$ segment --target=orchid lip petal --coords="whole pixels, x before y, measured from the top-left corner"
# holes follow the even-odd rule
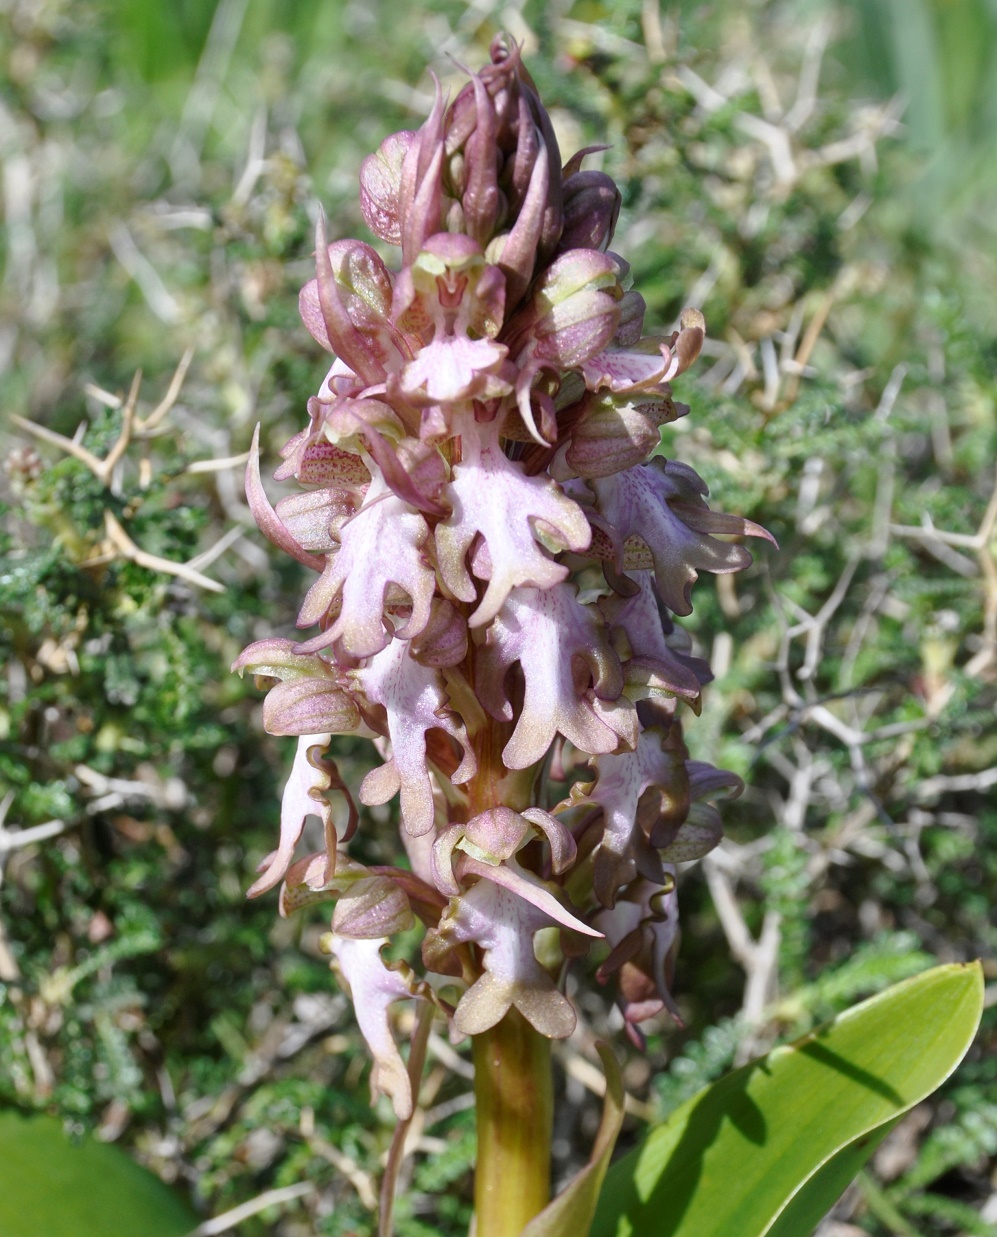
[[[387,938],[354,939],[334,936],[332,950],[351,992],[361,1031],[374,1059],[374,1068],[371,1078],[372,1096],[386,1094],[391,1100],[398,1120],[408,1120],[413,1110],[412,1086],[404,1061],[393,1038],[388,1021],[387,1008],[394,1001],[420,995],[418,989],[399,972],[385,964],[380,950],[388,943]]]
[[[455,785],[468,780],[476,773],[477,765],[466,728],[459,716],[448,709],[446,691],[440,672],[409,658],[405,642],[396,639],[353,674],[368,700],[385,707],[391,754],[386,764],[367,775],[360,789],[361,801],[369,805],[384,803],[400,790],[403,825],[413,836],[428,833],[433,829],[435,812],[426,743],[427,730],[442,729],[461,746],[465,757],[451,778]]]
[[[304,828],[306,816],[313,815],[325,821],[330,817],[331,809],[324,795],[330,783],[320,766],[313,762],[313,754],[326,749],[331,739],[330,734],[309,734],[299,738],[292,770],[284,790],[281,812],[280,840],[277,850],[265,859],[263,873],[247,892],[247,897],[253,898],[275,887],[284,877]]]
[[[476,599],[476,591],[465,563],[466,555],[479,534],[487,544],[492,567],[485,594],[469,620],[470,627],[481,627],[493,619],[514,586],[532,584],[544,589],[565,579],[568,568],[555,562],[537,543],[536,522],[541,522],[567,549],[580,550],[588,546],[591,532],[582,510],[552,480],[527,475],[521,464],[509,459],[501,449],[498,426],[494,422],[486,425],[464,424],[461,434],[463,456],[443,494],[452,506],[452,514],[436,527],[435,538],[441,576],[449,589],[458,599],[469,602]]]

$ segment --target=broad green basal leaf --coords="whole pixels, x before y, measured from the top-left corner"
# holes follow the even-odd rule
[[[116,1147],[85,1138],[76,1144],[66,1137],[59,1122],[47,1116],[25,1116],[13,1111],[0,1112],[0,1232],[5,1237],[58,1237],[181,1237],[197,1227],[198,1218],[171,1189]]]
[[[938,1087],[957,1066],[972,1042],[982,1011],[983,984],[980,964],[935,967],[866,1001],[793,1044],[779,1048],[700,1092],[650,1133],[641,1147],[610,1168],[591,1231],[596,1237],[807,1237],[874,1149],[888,1125]]]

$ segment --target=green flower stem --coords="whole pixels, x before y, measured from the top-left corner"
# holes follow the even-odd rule
[[[536,1032],[514,1008],[494,1028],[473,1037],[478,1148],[475,1181],[476,1237],[517,1237],[528,1222],[548,1204],[550,1197],[550,1164],[553,1110],[550,1041]]]

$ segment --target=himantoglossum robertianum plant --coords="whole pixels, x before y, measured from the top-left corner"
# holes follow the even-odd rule
[[[699,572],[734,573],[751,562],[743,537],[772,538],[760,525],[708,507],[706,486],[692,468],[657,452],[663,427],[689,412],[670,388],[699,355],[706,326],[698,309],[686,309],[670,336],[643,336],[644,300],[631,285],[628,262],[610,248],[621,196],[610,176],[584,167],[588,149],[562,161],[554,130],[515,44],[498,38],[489,63],[448,105],[441,94],[420,130],[390,135],[360,169],[361,206],[369,229],[398,255],[392,268],[365,242],[316,236],[316,276],[300,291],[300,317],[332,361],[274,477],[298,487],[272,507],[261,485],[256,441],[248,471],[248,496],[259,526],[273,543],[316,573],[299,611],[300,639],[267,638],[246,648],[235,664],[267,685],[264,724],[273,735],[297,736],[297,754],[283,795],[278,846],[263,862],[251,896],[280,886],[281,914],[321,900],[334,903],[328,946],[374,1060],[372,1091],[388,1096],[402,1121],[413,1112],[413,1085],[388,1017],[393,1003],[412,999],[443,1011],[453,1037],[475,1036],[480,1121],[501,1122],[487,1093],[492,1059],[542,1092],[544,1048],[573,1032],[577,1015],[563,988],[566,972],[596,958],[595,979],[613,989],[631,1039],[641,1042],[640,1023],[673,1006],[669,986],[678,928],[676,865],[704,856],[722,836],[714,799],[740,790],[738,778],[688,756],[681,727],[711,675],[674,619],[691,613],[691,590]],[[347,851],[365,805],[384,805],[398,796],[401,856],[397,867],[364,867]],[[344,785],[333,758],[336,734],[369,737],[380,761],[355,789]],[[421,957],[387,962],[384,946],[417,923],[423,926]],[[529,1151],[536,1212],[548,1188],[543,1147]],[[325,826],[321,852],[295,857],[309,815]],[[489,1226],[479,1204],[478,1237],[522,1228],[523,1216]],[[490,1170],[479,1125],[479,1177]]]

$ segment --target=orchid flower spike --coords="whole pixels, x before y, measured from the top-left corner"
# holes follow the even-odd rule
[[[271,506],[261,483],[255,442],[246,481],[251,508],[267,538],[316,574],[298,613],[299,639],[268,639],[247,647],[234,666],[268,687],[263,720],[271,734],[297,736],[297,754],[284,793],[278,846],[262,863],[253,896],[282,884],[282,914],[323,898],[335,902],[328,945],[375,1061],[373,1090],[389,1095],[400,1119],[412,1114],[412,1088],[392,1034],[389,1007],[398,1000],[432,1001],[450,1018],[453,1036],[481,1034],[514,1009],[547,1038],[571,1035],[577,1015],[564,991],[564,974],[592,954],[596,979],[614,985],[632,1039],[644,1019],[676,1008],[669,989],[678,939],[677,864],[701,857],[720,840],[720,819],[708,800],[740,790],[738,779],[689,758],[681,728],[710,676],[674,620],[690,613],[697,575],[736,572],[750,564],[745,538],[774,539],[756,523],[709,508],[706,485],[688,465],[660,454],[662,429],[689,409],[673,400],[671,385],[695,362],[706,333],[702,314],[688,308],[670,336],[643,338],[644,301],[629,285],[628,264],[610,249],[621,197],[608,175],[583,169],[584,150],[563,164],[552,125],[513,42],[498,38],[489,63],[446,107],[441,94],[420,130],[393,134],[362,164],[359,193],[364,218],[378,239],[401,250],[396,270],[363,242],[316,237],[316,274],[299,296],[302,322],[333,359],[275,475],[301,487]],[[401,856],[397,867],[367,869],[346,851],[367,806],[398,798]],[[354,791],[345,785],[331,756],[339,733],[369,737],[374,766]],[[418,923],[425,929],[421,958],[386,962],[383,946]],[[312,856],[296,855],[310,816],[323,826],[324,848]]]

